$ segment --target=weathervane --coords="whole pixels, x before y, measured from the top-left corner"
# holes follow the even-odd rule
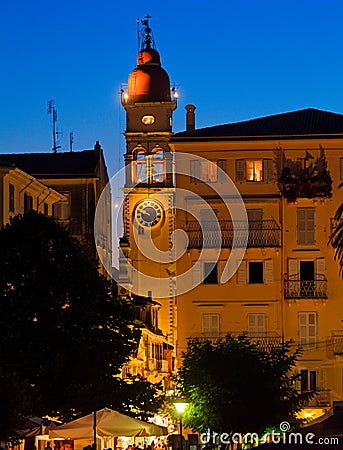
[[[149,25],[149,20],[153,17],[149,14],[148,13],[142,21],[138,16],[137,20],[138,32],[138,52],[144,50],[144,48],[155,48],[155,43],[152,31]]]

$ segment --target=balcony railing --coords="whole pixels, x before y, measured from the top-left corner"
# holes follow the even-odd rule
[[[333,356],[336,355],[343,355],[343,330],[333,330],[332,332],[331,330],[331,335],[332,336],[327,339],[327,348],[328,354]]]
[[[251,342],[257,345],[261,350],[268,351],[277,346],[281,343],[281,336],[274,332],[246,332],[247,337],[249,338]],[[220,332],[214,333],[200,333],[192,335],[187,339],[192,340],[196,339],[199,340],[208,340],[212,342],[216,342],[220,341],[224,339],[228,333]],[[230,333],[231,335],[236,336],[243,333],[243,332],[239,333]]]
[[[310,400],[306,402],[304,406],[309,407],[329,407],[331,403],[331,398],[330,394],[331,390],[329,389],[319,389],[314,396]]]
[[[323,299],[327,298],[327,281],[325,276],[317,274],[313,280],[300,280],[299,275],[285,277],[285,298],[291,298],[295,299],[298,298],[302,299],[309,298]]]
[[[201,226],[198,221],[189,221],[184,225],[189,239],[188,248],[232,248],[235,234],[235,247],[245,247],[246,243],[248,247],[254,248],[277,247],[281,247],[281,228],[274,219],[269,220],[253,221],[249,221],[248,239],[246,241],[246,222],[242,221],[220,220],[218,222],[206,221],[201,221]]]

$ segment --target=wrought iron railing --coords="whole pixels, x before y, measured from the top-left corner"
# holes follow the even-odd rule
[[[327,298],[327,281],[324,275],[316,274],[313,280],[301,280],[299,275],[290,276],[292,275],[286,276],[285,281],[285,298],[312,298],[323,299]]]
[[[201,226],[198,221],[189,221],[184,225],[189,239],[188,248],[232,248],[233,244],[237,247],[252,247],[256,248],[273,247],[281,247],[281,228],[273,218],[268,220],[254,221],[248,221],[248,236],[245,221],[218,220],[218,222],[214,221],[201,221]]]
[[[260,348],[265,351],[269,351],[273,348],[277,346],[281,343],[281,336],[274,332],[245,332],[245,333],[252,343],[256,344]],[[217,342],[222,340],[226,338],[227,333],[222,332],[218,332],[212,333],[198,333],[193,335],[188,338],[188,340],[194,340],[194,339],[203,341],[207,340],[213,342]],[[230,333],[231,335],[236,336],[243,333],[243,332],[239,333]]]
[[[331,390],[329,389],[319,389],[310,400],[306,401],[304,406],[309,407],[329,407],[331,404],[331,394],[330,396]]]
[[[327,348],[328,354],[333,355],[343,355],[343,330],[333,330],[331,331],[331,335],[332,336],[327,339]]]

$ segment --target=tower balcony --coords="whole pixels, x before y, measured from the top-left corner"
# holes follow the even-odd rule
[[[285,298],[292,299],[327,299],[327,279],[322,275],[316,274],[313,280],[301,280],[299,275],[289,276],[285,278],[285,283],[284,287],[285,291]]]
[[[207,221],[202,221],[201,224],[197,221],[189,221],[185,224],[184,228],[188,235],[189,240],[188,245],[188,249],[195,248],[232,248],[235,234],[235,245],[239,247],[244,247],[246,242],[246,221],[219,220],[220,231],[219,232],[217,222]],[[273,218],[268,220],[249,221],[249,230],[247,248],[272,248],[281,246],[281,228]]]

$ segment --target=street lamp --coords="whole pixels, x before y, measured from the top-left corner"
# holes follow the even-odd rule
[[[180,450],[183,450],[182,431],[182,415],[186,408],[188,404],[189,403],[183,402],[174,402],[174,406],[177,411],[180,415]]]

